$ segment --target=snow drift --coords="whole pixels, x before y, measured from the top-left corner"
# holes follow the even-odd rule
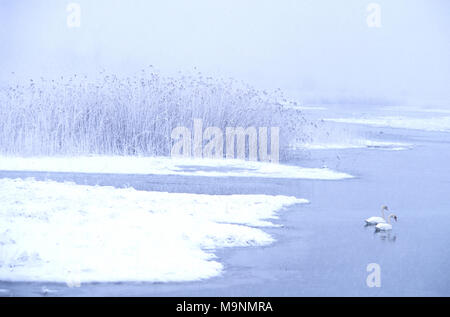
[[[306,168],[293,165],[273,164],[273,163],[226,159],[221,160],[211,159],[178,158],[160,157],[114,156],[55,157],[8,157],[0,156],[0,170],[17,171],[73,172],[78,173],[148,174],[165,175],[203,176],[210,177],[250,177],[283,178],[316,179],[332,180],[352,178],[351,175],[326,168]]]
[[[214,255],[214,250],[221,247],[269,245],[274,239],[258,227],[275,226],[270,220],[277,218],[276,212],[287,206],[308,201],[294,197],[259,195],[208,195],[138,191],[131,188],[124,189],[79,185],[49,181],[43,182],[30,179],[0,179],[0,281],[47,281],[68,282],[145,281],[159,282],[196,280],[219,275],[224,268]]]

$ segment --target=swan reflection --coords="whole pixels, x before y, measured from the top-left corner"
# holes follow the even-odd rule
[[[391,242],[395,242],[397,238],[398,237],[394,234],[390,232],[375,232],[375,233],[381,240]]]

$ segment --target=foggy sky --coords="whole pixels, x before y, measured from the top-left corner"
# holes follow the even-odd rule
[[[119,75],[133,73],[151,64],[164,73],[198,70],[209,75],[241,79],[261,88],[280,88],[295,96],[302,98],[329,96],[397,98],[412,101],[434,101],[450,105],[450,24],[449,20],[450,0],[396,0],[374,1],[381,5],[381,28],[368,28],[366,21],[368,4],[373,1],[355,0],[328,1],[284,0],[82,0],[75,1],[53,0],[0,0],[0,43],[0,80],[4,83],[11,82],[11,72],[15,72],[15,78],[32,78],[96,72],[104,68]],[[81,28],[68,28],[66,22],[67,16],[66,7],[72,1],[81,5]]]

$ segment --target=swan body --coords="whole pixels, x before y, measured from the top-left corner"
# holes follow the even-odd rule
[[[378,223],[375,228],[376,228],[376,231],[387,231],[392,230],[392,225],[387,223]]]
[[[368,218],[365,220],[366,224],[371,225],[376,225],[380,223],[386,223],[386,220],[382,217],[377,217],[376,216]]]
[[[366,225],[376,225],[380,223],[386,223],[384,211],[388,211],[388,207],[386,206],[382,206],[381,211],[382,217],[378,217],[376,216],[365,219]]]
[[[388,217],[388,222],[386,223],[378,223],[375,228],[376,232],[383,231],[388,231],[392,230],[392,225],[390,219],[393,218],[396,222],[398,218],[397,217],[395,214],[390,214]]]

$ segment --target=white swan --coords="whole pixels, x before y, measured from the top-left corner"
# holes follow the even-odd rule
[[[384,211],[386,210],[387,211],[389,210],[388,207],[383,205],[381,209],[382,217],[376,217],[376,216],[365,219],[366,225],[375,225],[379,223],[386,223]]]
[[[392,225],[390,219],[393,218],[396,222],[398,218],[395,214],[390,214],[388,217],[388,223],[378,223],[375,228],[377,232],[380,231],[387,231],[392,230]]]

